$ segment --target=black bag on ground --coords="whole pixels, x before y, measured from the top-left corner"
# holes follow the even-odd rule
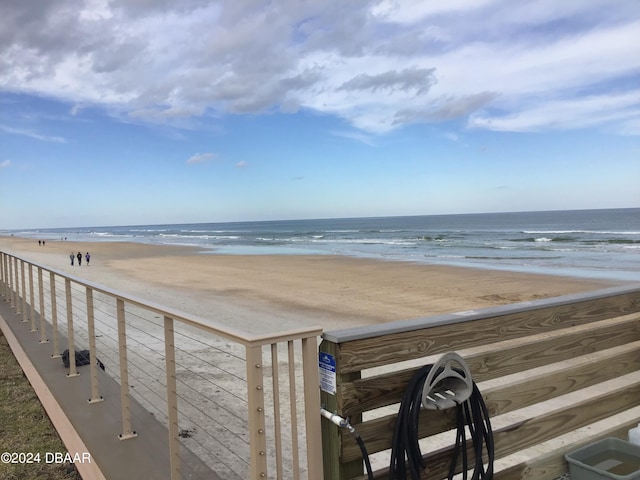
[[[81,366],[88,365],[91,363],[90,352],[89,350],[82,350],[78,351],[75,351],[75,366]],[[65,367],[69,369],[70,363],[69,354],[69,350],[67,349],[62,352],[62,360]],[[103,370],[105,370],[104,364],[98,359],[96,364]]]

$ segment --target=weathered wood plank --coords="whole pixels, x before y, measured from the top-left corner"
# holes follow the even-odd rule
[[[501,458],[529,447],[535,445],[616,414],[636,406],[640,397],[640,379],[636,374],[633,380],[629,380],[629,384],[607,392],[587,398],[583,400],[502,428],[494,431],[495,453],[496,458]],[[453,446],[423,455],[427,467],[421,476],[423,480],[445,478],[448,472]],[[388,476],[388,468],[377,470],[375,478],[385,478],[385,471]]]
[[[360,424],[355,426],[359,435],[360,435],[366,445],[367,451],[371,454],[389,449],[391,445],[396,422],[396,413],[382,418]],[[420,415],[418,432],[420,438],[424,438],[453,429],[456,425],[456,409],[438,410],[422,410]],[[342,445],[341,455],[343,460],[356,458],[361,454],[358,445],[352,440],[348,442],[347,433],[343,432],[342,435],[345,439]],[[455,437],[452,433],[451,442],[455,441]]]
[[[529,376],[524,376],[516,382],[504,386],[496,387],[485,390],[483,396],[491,417],[507,413],[558,397],[570,393],[640,370],[640,341],[626,345],[583,357],[583,362],[574,366],[552,372],[545,372]]]
[[[628,429],[638,424],[640,417],[619,425],[600,431],[595,435],[584,437],[577,441],[565,444],[561,447],[545,453],[530,460],[521,462],[494,473],[493,480],[553,480],[568,472],[567,462],[564,458],[565,454],[608,437],[626,438]],[[379,470],[374,473],[374,480],[388,480],[388,472],[384,470]],[[369,480],[364,475],[353,478],[352,480]]]
[[[495,345],[490,351],[468,355],[464,358],[470,368],[476,383],[569,359],[614,347],[621,344],[640,340],[640,313],[606,321],[544,334],[517,339]],[[339,412],[345,417],[399,402],[410,379],[418,368],[413,368],[362,379],[342,385],[338,402]]]
[[[505,383],[486,388],[483,393],[492,417],[511,411],[515,414],[502,417],[495,433],[496,458],[501,458],[614,415],[638,404],[640,396],[640,287],[636,285],[512,305],[375,326],[371,328],[326,333],[324,339],[334,343],[339,373],[338,390],[332,404],[338,413],[350,418],[372,454],[390,448],[396,413],[362,423],[362,412],[397,404],[416,369],[410,368],[361,379],[361,370],[378,367],[453,351],[463,354],[477,383],[511,375]],[[541,455],[533,461],[513,466],[497,475],[495,480],[552,479],[550,471],[560,474],[565,466],[563,455],[558,450]],[[346,430],[337,431],[337,461],[354,468],[348,472],[341,468],[336,478],[364,480],[360,451],[355,441]],[[451,430],[454,426],[455,410],[422,411],[418,435],[423,438]],[[451,446],[425,456],[428,467],[423,478],[444,478],[449,468]],[[552,399],[599,384],[610,379],[619,379],[602,386],[614,390],[598,392],[596,388],[565,398]],[[388,472],[384,469],[375,472],[375,478],[387,478]],[[619,431],[620,424],[611,426],[610,430]]]
[[[629,315],[554,332],[531,336],[525,339],[520,339],[512,345],[496,345],[487,355],[473,356],[468,364],[478,382],[517,373],[527,368],[535,368],[618,346],[625,343],[640,340],[640,315]]]
[[[586,300],[578,304],[572,303],[546,307],[544,302],[537,308],[523,311],[521,306],[515,309],[517,313],[509,313],[508,308],[503,315],[486,317],[480,314],[471,315],[466,321],[400,332],[379,337],[368,338],[342,343],[339,354],[343,373],[351,372],[450,351],[455,351],[528,335],[543,333],[620,316],[640,311],[640,289],[609,297]]]
[[[637,374],[629,375],[629,383],[613,390],[583,400],[555,411],[534,417],[515,427],[510,426],[495,432],[494,437],[496,452],[496,457],[502,457],[543,442],[579,428],[625,411],[636,406],[640,397],[640,380]]]
[[[486,390],[482,393],[491,417],[511,412],[523,408],[615,378],[640,370],[640,341],[636,343],[615,348],[599,354],[585,357],[584,361],[572,367],[549,373],[546,372],[531,376],[524,376],[520,379],[511,383]],[[396,414],[393,414],[357,425],[358,432],[365,442],[370,453],[382,451],[389,448],[392,440]],[[420,438],[451,430],[455,425],[455,411],[451,409],[443,412],[426,411],[421,415],[419,427]],[[355,445],[350,444],[351,439],[344,438],[343,444],[345,448],[343,454],[347,456],[355,453]]]
[[[359,475],[363,472],[362,462],[356,461],[347,462],[340,458],[340,452],[342,448],[342,442],[350,440],[345,438],[340,434],[344,432],[322,416],[321,422],[323,457],[323,466],[324,478],[328,480],[333,479],[349,478]],[[336,381],[337,385],[352,382],[360,377],[360,373],[356,372],[348,374],[337,373],[340,371],[340,366],[337,353],[339,346],[330,342],[323,341],[319,347],[319,351],[333,356],[336,360]],[[336,395],[321,390],[321,407],[331,412],[338,412]],[[351,420],[357,423],[361,421],[361,416],[357,415]]]
[[[517,464],[503,470],[494,473],[493,480],[553,480],[568,472],[568,467],[564,455],[590,444],[609,437],[626,438],[628,429],[638,424],[640,417],[636,418],[621,425],[616,425],[608,429],[601,431],[596,435],[592,435],[587,437],[583,437],[578,441],[572,442],[556,448],[528,461]]]
[[[338,430],[334,428],[324,417],[321,420],[322,442],[323,456],[323,471],[326,478],[340,478],[339,471],[340,467],[339,446]],[[331,411],[336,409],[336,397],[321,390],[321,407]],[[327,342],[321,342],[319,349],[320,354],[324,352],[335,356],[338,345]]]

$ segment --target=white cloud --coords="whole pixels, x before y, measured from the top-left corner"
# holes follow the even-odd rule
[[[638,112],[636,116],[628,121],[623,122],[619,125],[616,132],[622,135],[640,136],[640,112]]]
[[[458,142],[460,141],[460,137],[457,133],[448,131],[450,132],[445,132],[442,134],[443,138],[445,138],[453,142]]]
[[[576,106],[575,117],[590,98],[637,83],[640,70],[640,7],[638,2],[585,0],[580,2],[484,0],[450,0],[446,2],[385,0],[372,4],[327,0],[323,2],[281,2],[224,0],[213,3],[202,0],[171,2],[84,0],[77,9],[73,0],[52,0],[40,9],[29,8],[28,2],[8,0],[0,4],[0,69],[7,74],[0,77],[0,91],[21,92],[62,99],[81,106],[99,105],[123,119],[185,126],[185,119],[230,113],[294,112],[301,108],[341,117],[353,127],[371,133],[383,133],[413,122],[436,122],[471,118],[475,128],[508,128],[508,123],[497,120],[511,118],[541,128],[581,128],[578,122],[561,125],[548,106],[565,102],[566,109]],[[633,126],[638,120],[626,106],[622,115],[603,104],[600,110],[591,110],[593,127],[619,120]]]
[[[335,136],[357,141],[364,144],[371,146],[375,146],[375,144],[373,136],[364,133],[359,131],[332,131],[331,134]]]
[[[446,13],[457,12],[467,12],[481,8],[496,2],[496,0],[449,0],[445,2],[438,2],[419,0],[382,0],[370,10],[373,15],[390,22],[405,23],[415,23],[427,17]]]
[[[59,143],[66,143],[66,139],[62,137],[57,136],[45,135],[39,133],[35,131],[24,129],[15,128],[4,125],[0,125],[0,131],[11,134],[20,135],[32,138],[41,141]]]
[[[10,166],[11,165],[11,161],[9,160],[5,160],[1,162],[0,163],[0,168],[6,168]]]
[[[190,165],[202,163],[210,161],[218,157],[215,153],[198,153],[187,159],[186,163]]]
[[[486,115],[480,114],[472,116],[469,123],[470,127],[485,128],[501,131],[536,131],[549,127],[552,121],[557,129],[565,129],[582,128],[597,125],[606,125],[615,122],[622,122],[631,126],[640,116],[640,89],[630,92],[615,94],[596,95],[565,100],[544,101],[536,102],[536,105],[514,114],[502,115]]]

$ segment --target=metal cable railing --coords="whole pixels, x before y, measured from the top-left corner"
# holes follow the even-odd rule
[[[130,402],[133,398],[167,426],[172,480],[185,477],[191,467],[181,460],[181,449],[186,447],[196,454],[222,479],[269,478],[322,479],[317,358],[317,338],[322,331],[315,328],[262,336],[255,336],[113,290],[0,251],[0,293],[55,358],[67,348],[72,359],[78,350],[89,349],[92,359],[98,359],[105,365],[105,373],[120,384],[122,425],[120,439],[136,442],[135,418],[131,418]],[[101,401],[100,387],[95,362],[91,362],[91,401]],[[68,376],[77,374],[75,363],[71,361]]]

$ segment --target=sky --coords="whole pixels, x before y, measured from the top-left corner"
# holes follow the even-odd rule
[[[1,0],[0,5],[0,229],[154,224],[574,209],[640,207],[640,0],[525,1],[499,0],[296,0]]]

